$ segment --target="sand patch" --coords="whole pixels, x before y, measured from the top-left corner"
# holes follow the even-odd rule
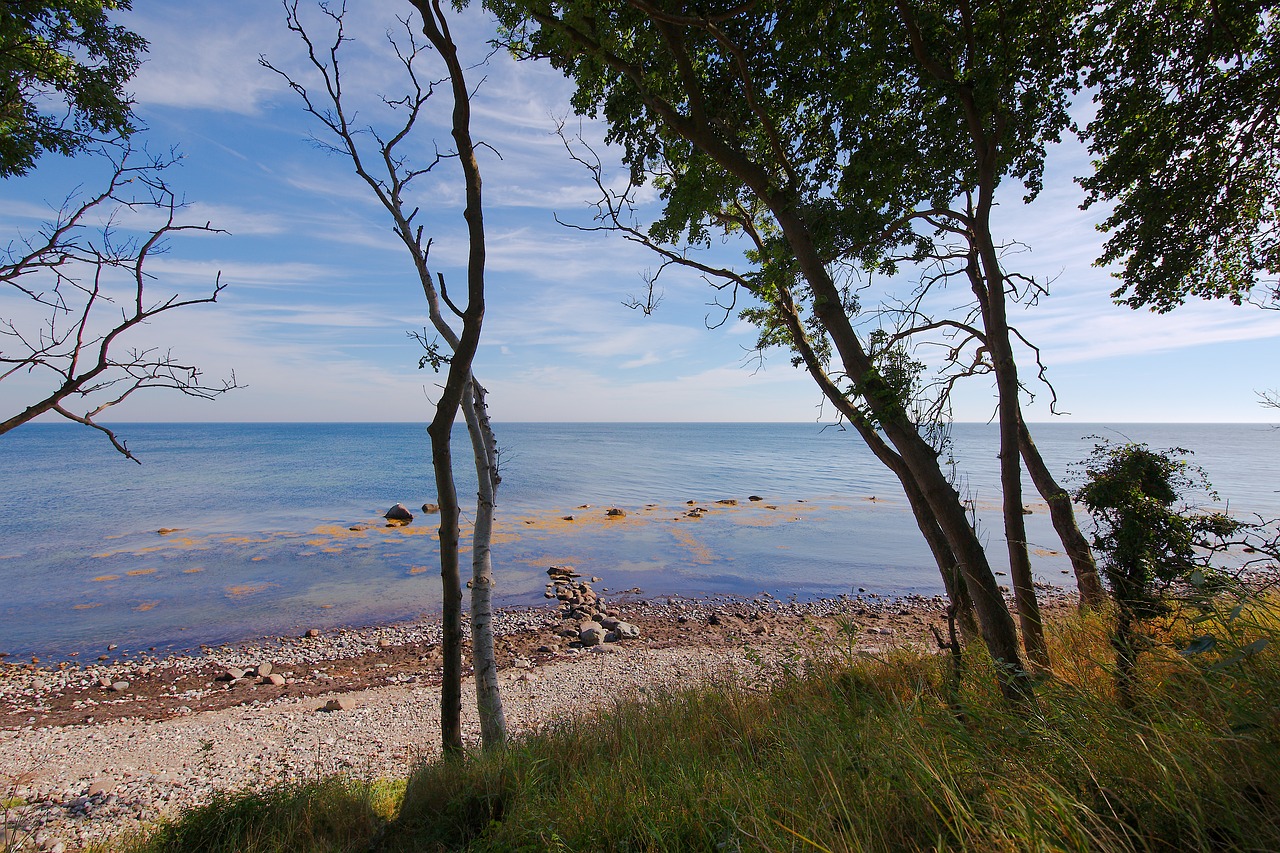
[[[103,602],[95,602],[91,603],[85,603],[73,605],[72,609],[77,610],[88,610],[102,606]]]
[[[204,567],[194,567],[183,570],[183,573],[188,574],[192,574],[199,573],[204,571]]]
[[[103,575],[93,578],[93,582],[106,582],[118,580],[120,579],[120,575],[108,574],[107,575]]]
[[[130,570],[126,572],[126,575],[132,577],[146,576],[155,574],[157,570],[153,568],[146,569],[140,569]]]
[[[431,567],[427,566],[413,566],[408,569],[408,575],[416,575],[425,573],[431,570]]]
[[[683,530],[674,530],[670,531],[672,536],[680,545],[691,553],[694,563],[701,565],[709,565],[714,561],[715,556],[711,549],[692,535]]]
[[[229,586],[225,588],[225,594],[229,597],[235,598],[244,597],[264,591],[270,588],[280,586],[276,583],[266,582],[255,584],[242,584]]]
[[[147,612],[153,609],[161,603],[158,599],[154,601],[148,601],[140,603],[139,605],[133,608],[133,612]]]

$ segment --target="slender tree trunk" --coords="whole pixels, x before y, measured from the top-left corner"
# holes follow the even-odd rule
[[[978,207],[972,216],[972,238],[976,257],[970,257],[968,268],[971,284],[982,309],[987,343],[997,380],[1000,445],[999,453],[1003,516],[1010,571],[1024,647],[1033,665],[1046,669],[1051,667],[1032,573],[1022,497],[1020,434],[1022,426],[1019,396],[1021,392],[1009,331],[1004,292],[1005,278],[989,227],[989,216],[995,180],[991,164],[995,154],[986,147],[980,166]]]
[[[487,750],[499,749],[505,745],[507,737],[505,716],[498,684],[492,620],[492,594],[494,582],[491,552],[491,541],[497,489],[500,479],[497,464],[497,449],[488,414],[484,389],[473,377],[462,398],[462,406],[471,440],[478,482],[477,506],[473,534],[471,604],[470,610],[473,668],[483,748]]]
[[[1032,480],[1038,491],[1048,504],[1052,522],[1072,565],[1079,593],[1079,604],[1082,609],[1096,609],[1103,606],[1108,600],[1088,541],[1079,529],[1069,493],[1058,484],[1045,464],[1025,423],[1020,421],[1019,437],[1021,453]]]
[[[458,558],[459,536],[459,509],[451,457],[451,431],[453,418],[442,419],[438,409],[436,418],[428,428],[432,449],[433,467],[440,509],[439,544],[442,588],[442,643],[443,663],[441,703],[442,748],[446,756],[459,756],[463,750],[461,726],[461,658],[462,640],[461,589]]]
[[[460,707],[462,656],[461,590],[458,563],[458,511],[456,490],[452,476],[449,442],[453,423],[462,400],[463,391],[471,377],[471,367],[479,341],[485,309],[484,287],[486,248],[483,219],[482,182],[470,129],[470,96],[463,67],[439,0],[410,0],[423,16],[423,31],[446,65],[453,102],[451,132],[465,184],[465,205],[463,213],[468,232],[467,293],[466,309],[461,312],[462,330],[449,365],[448,376],[429,430],[433,445],[433,457],[441,509],[440,545],[443,594],[443,634],[442,651],[444,655],[441,714],[443,748],[446,755],[459,755],[462,751]],[[446,519],[446,487],[451,513]]]

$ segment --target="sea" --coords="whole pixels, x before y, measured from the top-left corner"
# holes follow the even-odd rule
[[[118,456],[96,431],[70,424],[30,424],[0,437],[0,650],[13,659],[92,659],[106,648],[171,652],[309,629],[380,624],[436,616],[441,601],[435,516],[419,508],[436,500],[425,424],[323,423],[119,424],[141,466]],[[851,431],[819,424],[602,424],[498,423],[501,481],[493,550],[499,605],[542,604],[549,565],[572,565],[614,596],[636,598],[755,596],[804,599],[845,594],[941,594],[942,584],[898,485]],[[1280,429],[1268,425],[1102,424],[1033,424],[1040,451],[1065,486],[1079,485],[1082,463],[1098,440],[1187,448],[1217,490],[1223,508],[1243,519],[1280,517]],[[1000,518],[996,426],[958,422],[950,430],[956,477],[998,572],[1007,566]],[[1036,580],[1070,588],[1072,579],[1043,505],[1027,483],[1025,500]],[[465,430],[458,428],[454,456],[466,522],[474,508],[475,480]],[[407,527],[386,527],[382,515],[400,502],[417,516]],[[1193,500],[1211,506],[1211,496],[1200,492]]]

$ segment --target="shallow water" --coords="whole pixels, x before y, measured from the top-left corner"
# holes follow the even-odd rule
[[[439,597],[433,518],[421,515],[407,528],[384,528],[379,517],[392,504],[434,501],[425,428],[410,424],[145,424],[120,427],[144,465],[136,466],[113,454],[96,433],[69,424],[26,426],[0,439],[0,582],[0,651],[54,658],[118,642],[123,648],[181,648],[315,627],[404,619],[437,612]],[[638,588],[644,596],[772,593],[808,597],[869,589],[885,593],[940,592],[940,583],[897,485],[852,434],[805,424],[501,424],[496,427],[503,450],[495,556],[502,604],[539,602],[548,565],[570,563],[614,592]],[[1280,431],[1258,425],[1050,425],[1036,426],[1037,441],[1050,465],[1069,484],[1068,466],[1087,455],[1094,434],[1190,448],[1236,514],[1280,515]],[[954,427],[955,448],[994,563],[1004,562],[999,520],[994,426],[963,424]],[[1065,584],[1070,580],[1042,505],[1028,501],[1038,579]],[[459,493],[474,494],[474,474],[459,464]],[[689,499],[710,510],[701,520],[684,517]],[[606,520],[604,508],[624,508],[626,518]]]

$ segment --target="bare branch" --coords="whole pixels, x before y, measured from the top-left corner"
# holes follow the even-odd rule
[[[6,366],[0,382],[21,374],[48,376],[50,391],[0,422],[0,435],[49,412],[103,432],[122,456],[138,461],[112,431],[96,423],[95,417],[142,389],[162,388],[207,400],[238,387],[234,374],[227,380],[206,384],[197,368],[179,363],[170,351],[132,348],[122,352],[126,338],[137,328],[170,311],[215,302],[225,287],[219,275],[207,295],[186,297],[176,292],[154,298],[157,281],[146,265],[151,256],[166,250],[169,236],[186,232],[225,233],[207,223],[185,223],[178,220],[185,204],[166,183],[163,172],[180,160],[174,152],[156,156],[126,148],[97,151],[113,168],[105,190],[84,199],[70,197],[53,220],[34,236],[20,238],[0,255],[0,286],[47,310],[37,325],[0,317],[0,363]],[[72,414],[67,405],[76,398],[90,405],[83,415]],[[144,222],[145,238],[126,236],[139,222]],[[89,224],[100,216],[106,219],[100,227]]]

